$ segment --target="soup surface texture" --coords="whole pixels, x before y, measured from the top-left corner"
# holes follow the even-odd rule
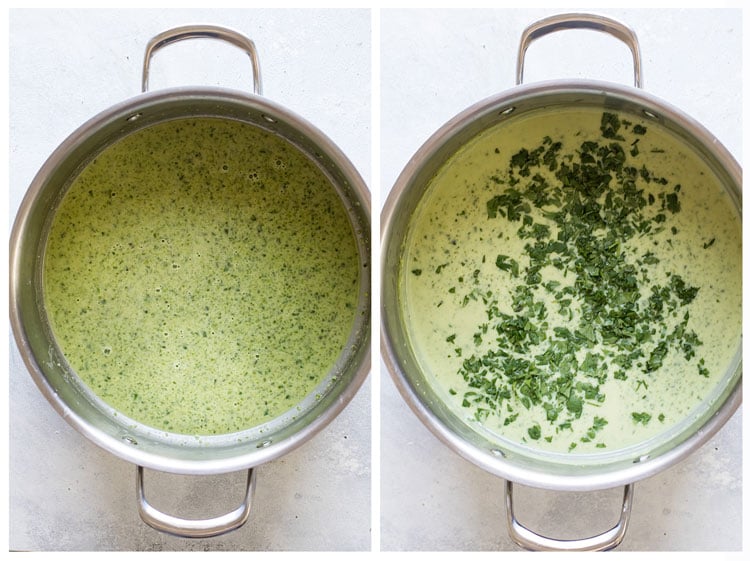
[[[741,220],[735,204],[706,164],[649,119],[642,121],[599,110],[580,108],[523,115],[494,126],[466,144],[442,166],[430,183],[413,216],[402,259],[399,286],[405,320],[416,359],[437,392],[461,418],[503,441],[554,453],[603,453],[638,444],[686,422],[699,404],[714,397],[739,349],[741,336]]]
[[[45,304],[56,340],[68,363],[91,390],[120,414],[157,429],[184,434],[208,435],[229,433],[257,426],[293,408],[321,384],[342,352],[353,325],[358,296],[359,262],[353,231],[340,198],[327,177],[303,153],[284,140],[252,126],[227,119],[199,118],[169,121],[140,130],[105,148],[74,180],[61,202],[50,229],[44,260]]]

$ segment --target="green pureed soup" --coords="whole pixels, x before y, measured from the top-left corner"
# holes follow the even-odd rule
[[[226,119],[196,118],[169,121],[143,129],[106,148],[74,178],[54,216],[44,255],[44,301],[54,336],[70,367],[95,394],[122,415],[157,429],[176,433],[202,435],[230,433],[257,426],[292,409],[322,383],[340,355],[352,330],[359,291],[359,258],[353,230],[340,197],[325,174],[300,151],[286,141],[250,125]]]
[[[669,431],[715,391],[739,349],[741,334],[741,218],[729,195],[704,162],[652,122],[631,119],[612,113],[583,108],[532,113],[495,126],[476,137],[449,159],[431,181],[411,220],[401,263],[399,285],[410,342],[420,367],[440,397],[463,419],[515,444],[558,453],[600,453],[620,449]]]

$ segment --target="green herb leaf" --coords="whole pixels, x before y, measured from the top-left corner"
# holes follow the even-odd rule
[[[623,140],[623,138],[617,134],[621,125],[620,120],[617,115],[605,111],[602,115],[600,128],[603,137],[614,139]]]

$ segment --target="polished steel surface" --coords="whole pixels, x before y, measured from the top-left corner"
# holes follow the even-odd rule
[[[610,454],[578,456],[571,458],[538,453],[479,432],[464,422],[437,397],[424,373],[418,367],[408,342],[408,330],[402,315],[397,283],[402,250],[411,217],[431,177],[458,148],[482,131],[507,119],[515,118],[532,111],[554,111],[555,107],[583,106],[608,109],[645,117],[661,125],[705,159],[727,189],[737,207],[741,208],[741,169],[731,154],[701,125],[666,102],[634,88],[603,82],[583,80],[563,80],[522,85],[477,103],[453,118],[430,137],[410,160],[396,182],[385,203],[381,218],[381,347],[384,360],[399,391],[414,412],[435,435],[460,455],[492,473],[518,483],[555,490],[593,490],[624,485],[650,476],[676,463],[708,440],[731,416],[741,403],[741,353],[739,349],[716,392],[702,404],[698,415],[685,420],[675,432],[666,434],[663,438]]]
[[[144,481],[144,470],[143,466],[137,466],[136,479],[136,487],[138,511],[141,519],[154,529],[181,537],[200,538],[205,538],[218,536],[234,530],[242,526],[247,520],[251,512],[256,483],[256,471],[253,467],[248,470],[244,496],[239,506],[226,514],[210,518],[188,519],[166,513],[154,506],[146,499]]]
[[[203,38],[208,38],[221,40],[242,49],[249,57],[252,65],[253,87],[253,94],[262,95],[262,84],[259,59],[255,43],[244,35],[226,27],[214,25],[200,24],[193,24],[173,28],[166,30],[155,36],[149,41],[145,49],[142,74],[142,92],[148,91],[151,60],[158,50],[176,42],[190,39]]]
[[[634,484],[628,484],[624,486],[622,502],[617,522],[609,529],[599,534],[585,538],[565,539],[552,538],[541,534],[531,529],[518,520],[515,513],[513,494],[513,485],[512,481],[506,481],[505,488],[506,520],[510,535],[516,544],[527,550],[538,551],[606,551],[616,548],[622,541],[627,530],[632,510]]]
[[[536,40],[546,35],[563,30],[576,30],[587,29],[606,33],[622,41],[629,49],[633,58],[634,84],[635,88],[643,88],[643,82],[640,45],[635,32],[623,23],[614,19],[600,15],[583,13],[563,13],[547,17],[528,26],[522,33],[517,57],[516,74],[516,86],[523,83],[525,57],[528,47]]]

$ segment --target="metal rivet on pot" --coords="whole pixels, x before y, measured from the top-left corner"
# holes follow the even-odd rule
[[[267,115],[263,114],[262,117],[265,120],[270,123],[276,123],[276,119]]]
[[[499,449],[491,449],[490,452],[495,456],[502,457],[506,457],[506,456],[505,452]]]
[[[126,120],[129,122],[133,122],[139,119],[142,115],[143,114],[139,112],[129,116]]]
[[[511,106],[501,110],[499,114],[502,116],[506,116],[511,114],[511,113],[515,111],[516,107],[515,106]]]
[[[257,448],[264,448],[270,446],[271,442],[271,440],[265,440],[257,445]]]
[[[654,120],[658,120],[658,118],[657,114],[645,109],[643,109],[642,112],[645,116],[649,118]]]
[[[649,459],[649,455],[647,454],[645,455],[643,455],[633,461],[633,463],[640,463],[644,462]]]
[[[139,444],[138,443],[135,438],[131,437],[133,436],[126,435],[122,437],[122,440],[132,445],[136,446]]]

